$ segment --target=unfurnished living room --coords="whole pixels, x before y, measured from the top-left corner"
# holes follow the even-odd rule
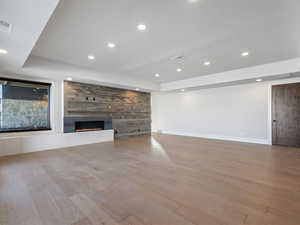
[[[0,225],[300,225],[300,0],[0,0]]]

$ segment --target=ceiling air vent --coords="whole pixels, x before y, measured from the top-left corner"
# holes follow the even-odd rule
[[[7,21],[1,20],[0,21],[0,31],[7,33],[10,33],[12,30],[12,24],[8,23]]]
[[[182,55],[177,55],[172,57],[169,59],[174,60],[180,60],[178,61],[183,60],[184,60],[185,57]]]

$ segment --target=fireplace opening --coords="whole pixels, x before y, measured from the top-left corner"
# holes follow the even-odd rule
[[[75,132],[80,132],[93,131],[104,130],[104,121],[76,121],[75,124]]]

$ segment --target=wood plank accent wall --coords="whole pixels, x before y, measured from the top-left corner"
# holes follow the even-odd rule
[[[115,130],[115,137],[118,138],[131,136],[150,135],[151,133],[151,93],[139,92],[130,90],[114,88],[96,85],[65,81],[64,84],[64,110],[65,116],[112,116],[113,126]]]

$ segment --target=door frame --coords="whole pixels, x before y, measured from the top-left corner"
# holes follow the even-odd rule
[[[287,84],[298,83],[300,82],[300,78],[298,76],[297,78],[293,78],[280,80],[272,81],[268,84],[268,132],[267,143],[270,145],[272,145],[272,128],[273,124],[272,111],[272,87],[276,85]]]

